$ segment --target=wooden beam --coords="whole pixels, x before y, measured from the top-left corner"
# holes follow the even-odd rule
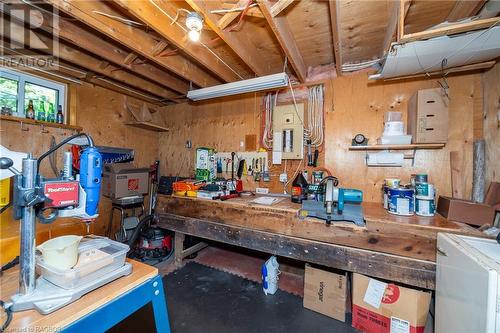
[[[265,58],[245,36],[238,35],[238,33],[225,31],[219,28],[216,23],[217,19],[216,14],[210,14],[210,6],[213,5],[211,1],[197,0],[186,0],[187,3],[196,11],[203,14],[205,18],[205,21],[209,26],[243,61],[257,76],[261,76],[270,74],[268,62]]]
[[[404,43],[421,40],[424,40],[441,36],[457,34],[471,31],[489,28],[496,25],[500,24],[500,18],[497,17],[492,18],[477,20],[465,23],[461,23],[455,24],[445,27],[438,28],[424,31],[405,35],[401,38],[399,42]]]
[[[188,59],[179,55],[164,57],[154,56],[153,51],[158,42],[152,35],[136,27],[126,25],[108,17],[95,13],[95,11],[104,12],[113,15],[120,16],[120,13],[107,6],[105,2],[97,1],[61,0],[44,0],[61,11],[77,19],[117,42],[132,50],[162,67],[199,86],[204,87],[220,84],[220,81],[204,71],[204,69]]]
[[[293,0],[279,0],[270,8],[270,12],[272,16],[273,17],[274,17],[278,15],[295,1]]]
[[[300,82],[305,82],[307,74],[307,69],[302,56],[295,40],[291,32],[287,19],[283,16],[277,17],[273,17],[271,13],[271,5],[269,1],[259,0],[258,4],[263,14],[282,48],[293,68]]]
[[[134,52],[130,52],[126,57],[123,62],[127,65],[131,65],[138,57],[138,55]]]
[[[247,16],[255,17],[260,18],[264,18],[264,17],[259,7],[252,6],[247,10],[246,15]],[[225,3],[220,7],[223,9],[233,9],[235,5],[231,4]],[[217,12],[213,14],[222,15],[228,14],[226,13],[221,13]],[[242,12],[243,9],[239,10],[238,11],[238,12]]]
[[[119,5],[155,31],[174,45],[220,78],[227,82],[235,81],[240,79],[236,73],[227,65],[215,56],[213,52],[205,47],[200,43],[194,43],[189,40],[185,31],[175,23],[171,25],[170,23],[176,14],[176,10],[170,4],[156,0],[113,0]]]
[[[174,101],[178,95],[149,81],[136,76],[115,66],[110,65],[105,67],[101,66],[102,61],[92,56],[75,49],[64,42],[60,42],[58,57],[66,61],[94,72],[131,86],[137,89],[145,91],[156,96]],[[11,21],[10,18],[4,17],[4,22],[12,27],[10,33],[7,37],[12,41],[23,45],[25,41],[24,37],[27,32],[22,24],[15,21]],[[30,31],[31,36],[35,36],[46,45],[50,45],[51,38],[42,34]]]
[[[334,58],[337,76],[342,76],[342,66],[343,62],[342,51],[342,46],[340,34],[340,5],[339,0],[333,0],[329,1],[329,5],[330,19],[332,28],[332,32],[334,53]]]
[[[476,15],[482,7],[483,7],[487,0],[459,0],[455,2],[455,3],[447,18],[447,21],[452,22],[456,21]]]
[[[381,57],[388,52],[392,42],[397,38],[398,32],[402,32],[404,28],[398,28],[402,23],[404,26],[404,21],[410,6],[411,1],[408,0],[403,2],[398,0],[399,1],[392,1],[389,20],[387,27],[386,34],[384,39],[383,46],[381,53]],[[401,8],[404,8],[403,16],[401,18]]]
[[[435,262],[415,259],[373,251],[309,240],[276,233],[257,230],[240,226],[230,225],[199,219],[160,213],[158,225],[162,227],[179,233],[186,234],[228,244],[273,254],[312,263],[390,280],[426,289],[435,289]]]
[[[224,29],[232,23],[241,13],[241,11],[236,11],[234,12],[230,12],[226,13],[223,17],[219,19],[217,25],[220,29]],[[249,2],[249,0],[239,0],[231,9],[235,9],[247,6]]]

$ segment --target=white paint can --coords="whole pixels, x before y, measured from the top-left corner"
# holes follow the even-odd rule
[[[435,214],[435,198],[433,197],[428,197],[416,196],[415,201],[415,213],[420,216],[434,216]]]

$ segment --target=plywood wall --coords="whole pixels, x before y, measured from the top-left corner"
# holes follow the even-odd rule
[[[486,187],[492,181],[500,181],[500,64],[497,63],[492,69],[485,73],[483,77],[485,106],[484,111],[484,137],[486,141]]]
[[[435,184],[441,194],[451,195],[450,166],[449,151],[458,151],[463,163],[464,194],[470,198],[472,179],[472,158],[473,118],[474,108],[482,107],[482,102],[480,74],[450,77],[448,81],[450,86],[449,139],[445,148],[437,151],[417,151],[414,167],[408,159],[402,168],[370,168],[365,165],[365,153],[347,151],[353,136],[358,133],[364,133],[373,144],[382,132],[384,112],[389,111],[402,111],[406,117],[407,104],[410,97],[419,89],[440,87],[436,80],[416,80],[394,81],[389,83],[369,82],[365,72],[330,80],[325,85],[326,131],[326,144],[323,150],[326,165],[340,180],[341,186],[361,189],[364,193],[366,201],[381,201],[380,187],[385,177],[399,177],[404,181],[408,181],[411,173],[422,172],[428,173],[431,181]],[[199,146],[212,147],[222,151],[245,150],[241,144],[247,135],[255,134],[260,137],[261,108],[262,96],[257,94],[237,98],[213,100],[208,102],[185,104],[168,107],[164,114],[171,131],[160,136],[160,157],[163,163],[162,174],[189,176],[193,173],[194,149],[187,149],[183,146],[187,140],[191,140],[194,148]],[[278,174],[283,170],[284,165],[271,171],[273,182],[259,184],[270,188],[274,191],[282,191],[283,187],[278,181]],[[288,162],[287,169],[290,176],[297,167],[297,162]],[[247,184],[251,188],[256,186],[251,181]]]
[[[84,131],[92,136],[96,145],[131,148],[135,150],[135,163],[139,166],[150,166],[158,156],[158,133],[124,125],[131,117],[124,107],[125,97],[118,93],[100,87],[96,87],[89,84],[74,85],[74,101],[77,112],[76,125],[83,127]],[[57,143],[64,138],[74,133],[68,130],[47,128],[48,133],[42,133],[39,126],[25,126],[30,131],[22,131],[20,124],[2,121],[1,126],[1,144],[12,150],[31,152],[37,157],[49,148],[51,136],[55,137]],[[95,225],[95,232],[102,234],[108,221],[110,208],[110,200],[106,198],[101,198],[100,215]],[[44,161],[41,172],[48,177],[53,177],[54,175],[49,166],[48,161]],[[128,101],[134,103],[141,103],[129,97]],[[59,160],[59,169],[61,165]],[[158,112],[155,117],[159,116]]]

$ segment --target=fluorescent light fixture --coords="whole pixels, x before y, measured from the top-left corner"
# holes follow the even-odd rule
[[[288,86],[289,82],[289,76],[284,72],[282,73],[274,74],[251,79],[234,82],[200,89],[188,91],[187,98],[195,101],[227,96],[274,89]]]

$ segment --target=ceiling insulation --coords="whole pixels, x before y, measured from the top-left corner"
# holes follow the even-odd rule
[[[461,66],[483,62],[495,59],[500,57],[500,27],[493,27],[493,28],[452,36],[445,36],[427,40],[411,42],[404,44],[397,44],[393,45],[382,67],[377,74],[371,75],[369,79],[386,79],[435,72]]]

